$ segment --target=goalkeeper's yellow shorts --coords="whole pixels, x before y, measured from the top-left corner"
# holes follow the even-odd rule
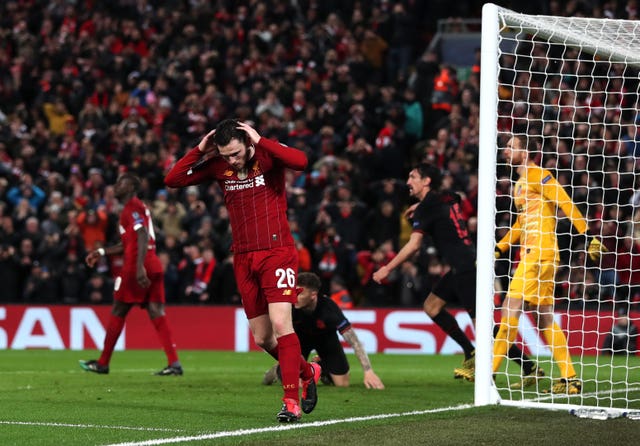
[[[553,305],[554,299],[555,277],[557,265],[552,261],[533,261],[525,257],[519,264],[511,281],[507,295],[512,298],[521,299],[533,306]]]

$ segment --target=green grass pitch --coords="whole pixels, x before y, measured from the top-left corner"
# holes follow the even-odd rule
[[[280,408],[281,388],[260,385],[263,373],[273,362],[265,353],[180,351],[185,373],[183,377],[159,377],[152,374],[164,366],[164,356],[161,351],[137,351],[115,352],[109,375],[97,375],[80,370],[77,360],[97,358],[97,351],[0,351],[0,445],[110,445],[114,444],[251,445],[481,445],[538,444],[543,445],[634,444],[640,432],[640,421],[617,419],[602,421],[578,419],[567,413],[496,406],[462,408],[473,403],[473,384],[452,379],[452,369],[461,362],[461,356],[389,355],[372,355],[372,364],[387,387],[384,391],[366,390],[362,383],[362,372],[353,356],[348,356],[352,366],[352,387],[345,389],[319,385],[319,402],[316,410],[295,425],[280,425],[274,416]],[[635,357],[634,366],[640,365],[640,358]]]

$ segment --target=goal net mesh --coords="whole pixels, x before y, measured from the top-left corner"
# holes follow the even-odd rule
[[[506,157],[503,149],[512,135],[525,135],[531,148],[530,159],[550,173],[560,184],[586,219],[589,235],[599,238],[608,250],[596,263],[590,259],[587,250],[588,239],[581,235],[559,208],[552,228],[557,238],[556,269],[553,284],[553,317],[567,339],[571,362],[582,385],[581,393],[572,395],[550,391],[570,364],[560,364],[543,332],[538,329],[535,313],[525,310],[520,318],[518,335],[513,345],[521,348],[546,374],[521,387],[522,370],[517,361],[505,356],[498,370],[493,370],[500,401],[518,405],[563,405],[619,411],[640,410],[640,357],[635,350],[640,342],[633,327],[640,327],[640,105],[640,22],[614,20],[524,15],[500,8],[497,65],[497,126],[495,228],[496,241],[504,236],[530,205],[518,206],[514,197],[527,191],[517,190],[516,182],[522,172]],[[515,243],[495,265],[494,321],[499,324],[501,307],[516,269],[525,254],[524,243]],[[543,222],[529,222],[525,233],[532,234],[544,227]],[[544,282],[531,267],[531,280],[537,280],[538,291],[544,290]],[[545,173],[539,183],[548,181]]]

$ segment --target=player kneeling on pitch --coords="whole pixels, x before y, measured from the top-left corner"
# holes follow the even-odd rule
[[[380,378],[374,372],[367,354],[350,323],[336,303],[324,295],[319,295],[321,284],[320,278],[316,274],[305,272],[298,274],[298,298],[293,310],[293,321],[294,329],[300,340],[302,355],[307,359],[313,349],[318,353],[318,361],[322,367],[321,381],[326,384],[333,384],[338,387],[348,387],[350,382],[349,369],[349,364],[337,334],[338,331],[353,349],[363,369],[365,387],[369,389],[384,389],[384,385]],[[278,382],[279,376],[278,365],[274,365],[271,369],[266,372],[262,383],[268,385]]]

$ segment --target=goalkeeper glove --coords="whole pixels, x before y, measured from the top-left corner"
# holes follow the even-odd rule
[[[592,261],[597,262],[600,258],[602,254],[608,252],[608,250],[597,237],[589,236],[587,238],[587,253],[589,257]]]
[[[494,252],[494,256],[496,260],[501,258],[502,254],[503,254],[501,250],[500,249],[496,247]]]

